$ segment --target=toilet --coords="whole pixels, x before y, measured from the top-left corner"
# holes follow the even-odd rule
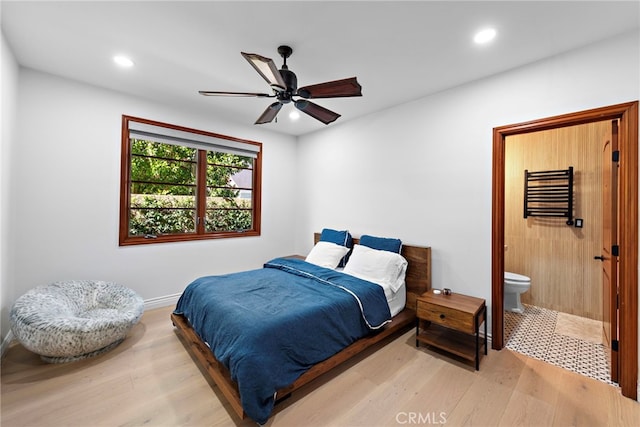
[[[521,294],[529,290],[531,283],[531,279],[526,276],[510,272],[504,272],[504,310],[519,313],[524,313],[524,309],[521,303]]]

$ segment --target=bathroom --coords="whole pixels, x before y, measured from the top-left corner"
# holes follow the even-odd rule
[[[603,203],[602,191],[603,159],[602,149],[606,134],[611,133],[611,121],[604,121],[508,136],[505,142],[505,220],[504,225],[505,247],[505,329],[506,347],[545,361],[609,382],[606,354],[607,348],[603,342],[603,304],[602,261],[593,258],[602,254]],[[524,216],[525,172],[566,170],[570,167],[573,171],[573,188],[571,224],[566,224],[569,218]],[[578,353],[593,355],[597,360],[577,361]]]

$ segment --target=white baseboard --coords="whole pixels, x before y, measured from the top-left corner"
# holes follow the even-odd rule
[[[173,305],[175,306],[178,300],[182,293],[175,294],[154,298],[149,299],[144,301],[144,306],[145,310],[148,310],[158,308],[165,307]]]

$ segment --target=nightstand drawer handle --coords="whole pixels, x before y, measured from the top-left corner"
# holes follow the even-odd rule
[[[445,314],[440,314],[440,319],[444,319],[445,318]]]

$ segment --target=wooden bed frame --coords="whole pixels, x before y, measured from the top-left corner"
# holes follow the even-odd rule
[[[278,391],[276,395],[276,402],[354,356],[389,336],[414,326],[416,318],[415,314],[416,298],[425,292],[431,289],[431,247],[403,245],[401,253],[408,262],[406,277],[407,300],[405,309],[399,313],[386,325],[379,331],[360,339],[329,358],[315,365],[303,374],[292,384]],[[195,357],[229,402],[232,408],[241,419],[245,418],[237,385],[231,378],[227,368],[217,361],[209,347],[200,339],[184,316],[171,313],[171,319],[187,350]],[[314,243],[318,242],[320,234],[314,233]],[[354,239],[354,243],[358,243],[359,239]]]

